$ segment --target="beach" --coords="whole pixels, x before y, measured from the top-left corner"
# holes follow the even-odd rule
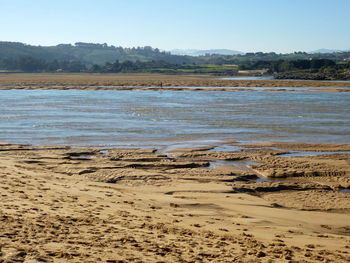
[[[0,145],[1,170],[0,174],[1,204],[0,218],[2,227],[0,232],[1,250],[0,256],[1,262],[254,262],[346,262],[350,260],[349,250],[350,194],[341,191],[350,186],[350,153],[336,153],[349,151],[349,145],[286,144],[240,145],[248,148],[237,152],[215,151],[215,147],[186,148],[178,149],[165,153],[152,149],[105,149],[86,147],[17,145],[4,143]],[[317,152],[321,155],[282,157],[292,150]],[[234,141],[226,143],[234,145]]]
[[[350,160],[348,94],[350,82],[258,80],[223,80],[206,76],[47,74],[0,74],[1,103],[0,184],[0,262],[104,262],[108,263],[141,262],[350,262]]]
[[[178,1],[81,1],[18,1],[0,0],[0,263],[350,263],[350,48],[349,19],[350,1],[264,1],[258,0]]]
[[[86,89],[101,89],[105,88],[112,89],[132,89],[139,88],[148,89],[174,87],[211,87],[220,89],[220,87],[311,87],[322,87],[345,88],[350,88],[350,82],[318,81],[286,80],[261,80],[223,79],[223,77],[203,75],[176,75],[154,74],[53,74],[48,73],[46,74],[0,74],[0,89],[7,89],[11,88],[22,89]]]

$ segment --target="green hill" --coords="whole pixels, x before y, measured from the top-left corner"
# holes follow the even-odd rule
[[[315,53],[297,52],[286,54],[278,54],[274,52],[265,53],[261,52],[229,55],[219,54],[207,54],[198,56],[176,55],[149,46],[141,47],[126,48],[99,44],[78,42],[74,44],[61,44],[54,46],[34,46],[16,42],[0,42],[0,71],[5,72],[81,72],[124,73],[134,72],[155,73],[190,74],[213,74],[220,75],[255,74],[264,72],[268,74],[278,74],[278,78],[329,79],[350,79],[350,52]]]
[[[85,64],[104,64],[107,62],[113,62],[117,60],[122,61],[130,60],[131,61],[148,61],[155,60],[159,61],[161,60],[170,63],[177,63],[179,64],[191,62],[191,58],[187,56],[183,56],[171,55],[170,52],[162,52],[158,49],[147,46],[146,47],[128,48],[109,46],[106,44],[98,44],[78,42],[73,45],[69,44],[61,44],[54,46],[34,46],[16,42],[0,42],[0,60],[7,59],[14,59],[23,56],[31,57],[48,61],[58,60],[59,61],[70,61],[75,60],[80,61]]]

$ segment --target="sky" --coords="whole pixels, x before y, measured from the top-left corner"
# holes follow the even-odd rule
[[[0,0],[0,41],[13,41],[45,46],[63,43],[87,42],[92,43],[105,43],[112,45],[127,47],[150,46],[164,50],[181,49],[231,49],[246,52],[268,52],[287,53],[297,51],[310,51],[323,48],[345,50],[350,49],[350,24],[349,20],[350,0]]]

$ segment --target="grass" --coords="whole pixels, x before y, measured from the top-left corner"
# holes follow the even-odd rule
[[[238,65],[228,64],[221,65],[209,64],[202,64],[198,65],[194,64],[187,64],[185,65],[180,65],[176,67],[172,68],[154,68],[146,70],[145,72],[155,73],[159,73],[188,74],[223,74],[232,75],[238,72]]]

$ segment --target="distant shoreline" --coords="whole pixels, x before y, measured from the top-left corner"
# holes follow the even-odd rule
[[[160,88],[169,87],[211,87],[215,88],[222,87],[308,87],[319,87],[350,88],[350,82],[321,81],[303,80],[230,80],[217,79],[217,77],[201,75],[174,75],[152,74],[95,74],[79,73],[67,74],[61,73],[57,74],[41,73],[27,74],[29,73],[12,73],[10,74],[0,74],[0,89],[87,89],[98,86],[103,86],[108,87],[112,86],[119,87],[156,87]]]

